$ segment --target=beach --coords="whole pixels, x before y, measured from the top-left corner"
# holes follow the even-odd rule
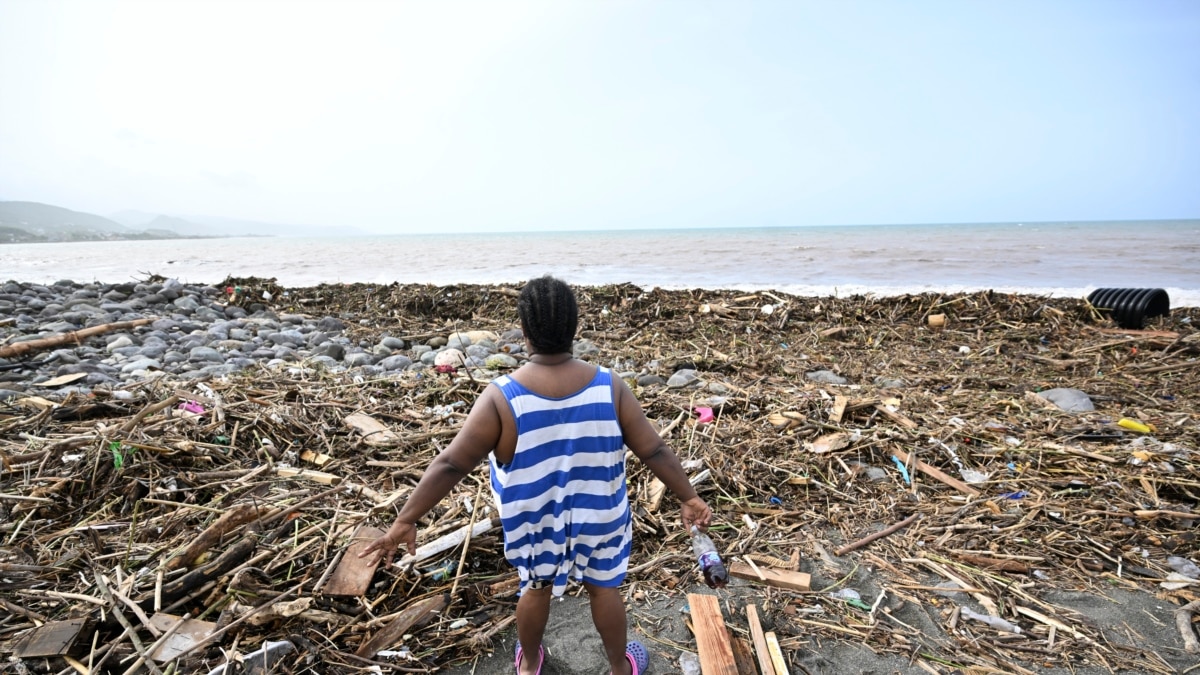
[[[1198,598],[1184,561],[1197,562],[1195,486],[1200,477],[1199,309],[1182,306],[1126,329],[1080,299],[994,292],[909,294],[885,298],[795,295],[782,290],[670,290],[626,284],[579,286],[582,319],[575,354],[624,377],[717,514],[711,534],[728,564],[743,571],[725,590],[701,584],[673,501],[635,459],[628,462],[629,490],[635,513],[635,549],[625,586],[630,635],[651,651],[651,672],[681,672],[680,658],[699,649],[687,593],[717,594],[734,653],[750,635],[745,607],[753,605],[793,672],[1182,672],[1198,663],[1175,612]],[[423,522],[418,544],[431,544],[464,527],[482,532],[403,568],[359,570],[356,591],[332,593],[348,551],[372,528],[385,528],[426,464],[450,439],[483,386],[523,361],[514,308],[518,284],[331,284],[287,288],[268,278],[232,277],[210,285],[157,277],[127,284],[9,282],[0,301],[0,422],[3,600],[11,615],[0,626],[0,649],[31,672],[60,672],[71,659],[107,663],[91,672],[123,672],[160,637],[140,616],[193,617],[197,636],[173,661],[180,672],[209,672],[227,659],[221,647],[245,656],[271,641],[292,645],[278,666],[286,672],[512,672],[514,584],[490,518],[485,466],[476,470]],[[548,673],[601,672],[605,663],[583,599],[575,588],[554,609],[546,637]],[[20,656],[38,625],[62,626],[86,618],[60,655]],[[123,607],[137,644],[114,618]]]

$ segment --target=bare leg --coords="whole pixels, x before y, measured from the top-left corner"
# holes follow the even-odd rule
[[[519,598],[516,611],[517,634],[523,652],[519,670],[520,675],[535,675],[539,666],[539,652],[548,618],[551,596],[551,585],[543,588],[526,590]]]
[[[591,613],[594,624],[602,640],[611,671],[615,675],[631,675],[631,667],[625,655],[627,630],[625,605],[617,587],[601,587],[586,583],[584,585],[589,595]]]

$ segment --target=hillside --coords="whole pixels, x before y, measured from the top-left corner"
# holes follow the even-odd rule
[[[162,238],[172,238],[178,235],[165,229],[150,232],[132,229],[102,216],[35,202],[11,201],[0,201],[0,243],[17,243],[114,240]]]

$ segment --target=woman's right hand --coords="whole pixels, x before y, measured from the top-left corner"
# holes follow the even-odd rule
[[[681,506],[681,519],[686,530],[690,530],[693,525],[697,526],[701,531],[706,531],[711,523],[712,511],[704,500],[700,496],[696,496],[683,502]]]
[[[372,562],[377,563],[381,554],[389,567],[398,547],[403,543],[409,555],[416,555],[416,526],[412,523],[401,521],[397,519],[385,534],[374,541],[361,551],[357,557],[362,558],[373,556]]]

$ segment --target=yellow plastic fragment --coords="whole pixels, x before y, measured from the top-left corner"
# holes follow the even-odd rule
[[[1155,429],[1151,426],[1129,418],[1123,418],[1118,421],[1118,425],[1123,428],[1141,433],[1151,433]]]

